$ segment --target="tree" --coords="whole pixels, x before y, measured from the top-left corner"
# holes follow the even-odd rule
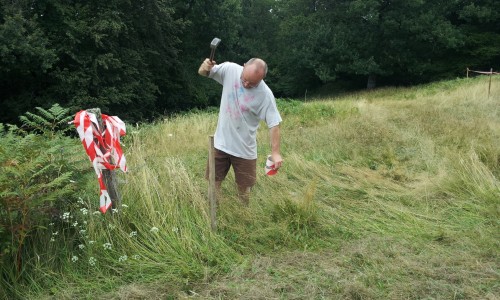
[[[463,72],[466,67],[482,68],[487,70],[491,67],[500,66],[500,1],[490,0],[468,1],[461,1],[456,4],[455,12],[450,20],[462,31],[464,38],[464,45],[454,56],[455,65],[457,66],[456,72]]]
[[[330,70],[331,64],[328,62],[332,56],[330,55],[332,50],[330,36],[330,28],[319,19],[318,9],[319,1],[313,1],[295,0],[297,1],[277,2],[273,12],[279,21],[273,59],[276,76],[279,78],[274,86],[277,94],[281,96],[293,96],[302,95],[311,89],[319,87],[322,83],[322,78],[324,81],[333,80],[334,74],[324,72]]]
[[[178,36],[183,24],[171,18],[172,10],[167,7],[169,1],[155,1],[151,0],[137,1],[116,0],[112,1],[90,1],[83,4],[54,0],[40,5],[37,9],[43,12],[45,18],[43,24],[57,50],[60,59],[52,73],[53,85],[48,89],[51,95],[71,107],[78,109],[97,107],[112,114],[116,114],[127,120],[136,120],[149,117],[160,108],[164,109],[175,107],[175,103],[169,103],[165,96],[177,89],[174,78],[179,65],[177,55],[179,42]]]
[[[231,61],[242,64],[252,57],[263,57],[270,66],[266,81],[278,97],[296,97],[326,86],[347,82],[358,88],[377,82],[391,85],[419,83],[462,75],[466,67],[495,68],[500,61],[500,2],[495,0],[406,1],[400,0],[218,0],[210,1],[152,0],[66,1],[58,0],[30,1],[22,0],[12,1],[0,0],[0,81],[1,99],[0,122],[16,122],[19,115],[37,106],[46,108],[55,103],[77,110],[99,106],[107,114],[119,115],[124,121],[138,121],[173,112],[218,105],[221,87],[197,75],[197,69],[210,52],[209,43],[215,36],[222,40],[215,57],[216,62]]]
[[[427,1],[350,0],[340,1],[316,1],[297,0],[281,3],[278,13],[281,21],[279,35],[281,50],[287,53],[287,57],[281,60],[280,67],[283,71],[280,83],[290,82],[282,88],[284,92],[293,94],[318,85],[336,81],[340,78],[373,78],[378,77],[390,79],[393,84],[404,83],[416,83],[438,78],[453,68],[447,61],[447,56],[458,51],[464,43],[462,31],[453,24],[450,19],[456,10],[458,1],[439,2]]]
[[[55,0],[29,2],[3,2],[0,35],[6,45],[0,51],[2,61],[10,61],[13,55],[16,63],[2,64],[0,85],[8,92],[2,99],[8,108],[0,120],[8,122],[21,113],[35,106],[49,106],[57,102],[75,111],[87,108],[98,107],[110,114],[119,115],[126,120],[138,120],[151,117],[166,110],[175,110],[186,96],[182,97],[176,96],[184,91],[180,69],[181,63],[178,58],[183,21],[174,19],[170,1],[147,0],[137,1],[120,0],[79,2]],[[14,115],[9,119],[5,118],[8,113]]]
[[[2,95],[0,99],[2,110],[0,110],[0,121],[9,122],[17,121],[19,116],[34,106],[42,104],[38,96],[43,87],[48,72],[57,61],[56,52],[50,46],[49,40],[37,23],[40,16],[36,14],[29,15],[25,12],[30,10],[29,1],[0,1],[0,90]]]
[[[208,106],[217,106],[220,98],[220,87],[198,75],[197,71],[200,65],[205,58],[209,57],[210,51],[210,42],[215,37],[221,38],[221,42],[216,51],[215,61],[219,63],[225,61],[229,61],[240,62],[241,53],[238,46],[239,33],[242,27],[242,13],[240,1],[232,0],[196,1],[197,0],[185,1],[178,1],[174,2],[175,12],[175,17],[186,21],[186,28],[183,33],[181,49],[179,56],[182,62],[181,77],[186,84],[187,95],[183,101],[185,109],[190,108],[204,108]]]

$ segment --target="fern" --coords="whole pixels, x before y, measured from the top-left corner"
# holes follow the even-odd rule
[[[28,113],[22,118],[24,127],[36,131],[36,135],[14,126],[0,125],[0,241],[9,241],[9,243],[0,243],[0,265],[7,263],[11,267],[10,272],[18,275],[24,268],[24,262],[29,260],[33,254],[24,250],[34,231],[38,228],[42,228],[52,216],[50,212],[59,211],[65,209],[62,205],[66,205],[74,199],[76,186],[73,179],[83,172],[81,161],[84,156],[75,155],[80,147],[79,141],[65,136],[60,133],[66,130],[62,126],[67,126],[67,110],[57,105],[48,110],[39,109],[39,115]],[[56,133],[57,128],[63,128]]]
[[[22,116],[19,117],[24,127],[30,131],[49,135],[53,135],[57,132],[62,132],[64,133],[72,129],[68,124],[72,119],[72,116],[68,115],[69,113],[69,109],[61,107],[60,105],[56,103],[51,108],[47,110],[40,107],[36,107],[38,114],[27,112]]]

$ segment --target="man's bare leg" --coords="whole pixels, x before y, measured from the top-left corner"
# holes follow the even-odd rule
[[[249,204],[250,197],[250,193],[251,187],[242,187],[238,186],[238,195],[241,202],[246,206],[250,205]]]

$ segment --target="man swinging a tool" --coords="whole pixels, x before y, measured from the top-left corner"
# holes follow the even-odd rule
[[[271,157],[274,162],[274,170],[279,169],[282,165],[282,158],[280,152],[280,132],[279,125],[282,119],[277,108],[273,93],[263,80],[267,73],[267,64],[262,59],[252,58],[243,66],[230,62],[225,62],[217,65],[212,56],[204,60],[197,72],[201,75],[213,79],[223,86],[217,126],[214,138],[215,156],[215,179],[216,189],[220,190],[221,183],[226,176],[231,166],[233,167],[240,201],[245,205],[249,205],[250,190],[256,181],[257,148],[256,135],[261,120],[265,121],[270,131],[271,147]],[[206,176],[208,178],[208,164]]]

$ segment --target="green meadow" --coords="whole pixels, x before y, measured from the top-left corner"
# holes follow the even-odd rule
[[[66,150],[52,153],[78,170],[61,179],[73,184],[64,195],[59,195],[29,208],[55,207],[50,218],[38,218],[24,238],[22,248],[5,246],[2,256],[0,298],[11,299],[498,299],[500,292],[500,77],[493,77],[489,96],[489,77],[459,79],[406,88],[383,88],[328,98],[309,99],[305,102],[289,99],[276,100],[284,121],[281,126],[283,166],[274,177],[264,175],[265,159],[270,150],[268,130],[263,122],[258,133],[258,176],[248,208],[239,203],[232,171],[224,183],[218,199],[217,232],[211,231],[205,174],[209,136],[215,131],[217,111],[197,111],[147,124],[127,124],[127,133],[122,142],[129,170],[126,174],[116,171],[123,202],[115,212],[98,213],[98,182],[78,138],[50,136]],[[2,137],[1,166],[9,170],[25,168],[15,184],[5,171],[0,179],[4,191],[15,191],[24,177],[32,176],[43,164],[33,162],[40,154],[23,148],[4,131]],[[3,201],[16,193],[2,192]],[[35,190],[27,201],[34,201],[39,190]],[[30,161],[19,164],[21,154]],[[6,226],[0,233],[9,236]]]

